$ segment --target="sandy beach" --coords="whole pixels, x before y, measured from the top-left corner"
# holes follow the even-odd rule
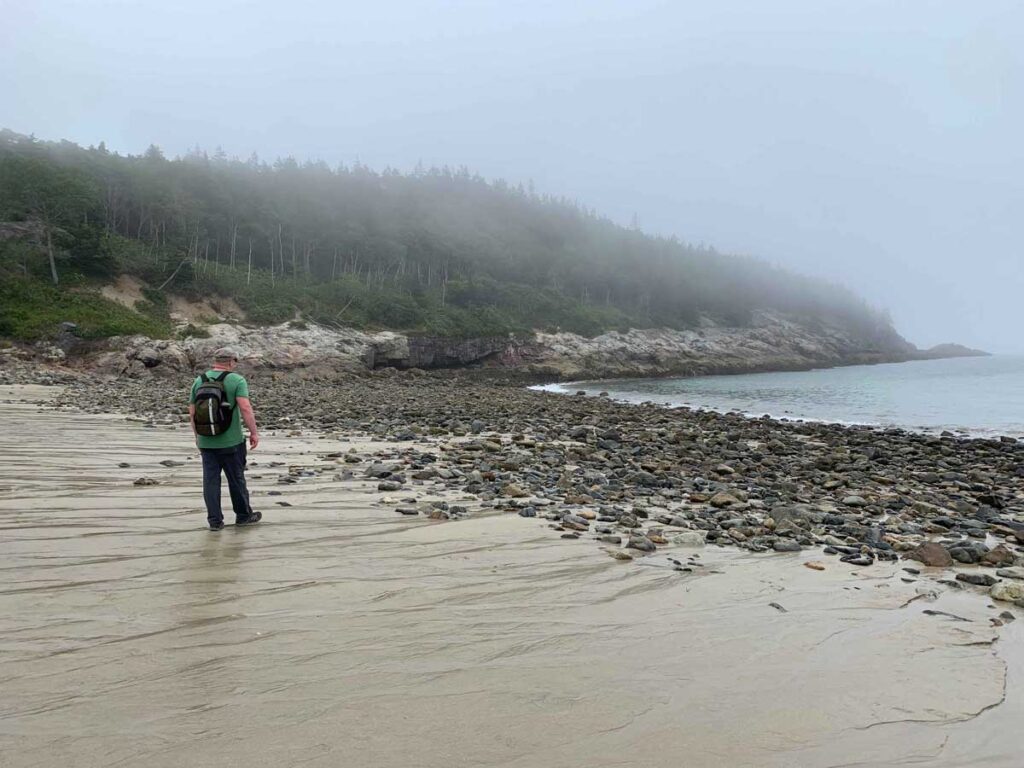
[[[251,529],[205,530],[198,456],[186,427],[145,425],[122,417],[41,410],[30,401],[51,397],[52,387],[0,387],[0,568],[0,766],[500,766],[511,768],[590,766],[951,766],[1018,767],[1024,756],[1018,730],[1024,716],[1024,621],[992,626],[993,604],[983,593],[936,589],[928,577],[909,579],[902,561],[880,561],[866,569],[828,559],[822,572],[804,566],[821,553],[761,554],[712,546],[686,553],[701,564],[685,574],[670,567],[671,547],[632,562],[618,562],[592,543],[552,537],[549,522],[488,508],[426,480],[389,495],[357,470],[347,479],[328,455],[354,451],[363,464],[395,455],[400,446],[355,433],[270,430],[250,459],[250,488],[266,522]],[[397,513],[395,507],[412,499],[465,504],[468,518],[440,521]],[[421,437],[418,449],[435,450],[444,439]],[[290,465],[312,468],[286,483]],[[143,476],[159,484],[134,485]]]

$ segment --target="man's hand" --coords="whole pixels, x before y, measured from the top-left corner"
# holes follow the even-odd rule
[[[259,436],[255,417],[251,403],[248,397],[238,397],[236,401],[241,413],[243,422],[244,422],[249,433],[249,443],[250,449],[255,449],[259,443]]]

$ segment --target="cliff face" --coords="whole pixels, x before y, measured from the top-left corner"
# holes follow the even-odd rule
[[[401,369],[414,368],[428,369],[461,367],[479,363],[502,355],[511,347],[515,347],[516,343],[508,338],[498,337],[486,337],[458,340],[425,336],[406,336],[395,334],[393,339],[382,340],[383,333],[371,336],[368,342],[369,346],[364,359],[369,368],[393,367]]]
[[[43,350],[43,358],[112,375],[132,374],[146,372],[158,375],[193,370],[208,364],[217,348],[228,346],[236,349],[249,369],[301,371],[309,374],[343,372],[357,373],[378,368],[450,368],[479,364],[502,355],[516,343],[508,338],[485,338],[458,340],[408,335],[392,332],[367,333],[349,328],[327,328],[313,324],[297,327],[287,324],[263,327],[249,327],[221,322],[208,327],[209,337],[189,337],[179,340],[156,340],[141,336],[113,338],[99,347],[75,343],[66,336],[62,345]]]
[[[156,374],[189,371],[206,364],[217,347],[235,346],[249,368],[319,372],[356,372],[379,368],[441,368],[481,366],[539,379],[572,379],[670,375],[690,375],[800,369],[849,364],[902,361],[914,358],[918,351],[890,330],[867,339],[841,327],[804,324],[783,316],[761,313],[750,328],[709,327],[683,331],[656,329],[611,332],[590,339],[570,333],[537,333],[526,339],[495,337],[455,340],[388,332],[367,333],[351,329],[285,325],[257,328],[225,323],[209,326],[210,338],[189,337],[183,340],[153,340],[143,337],[124,337],[113,340],[107,348],[78,354],[71,344],[69,362],[112,374],[151,372]]]
[[[841,365],[904,361],[914,356],[915,348],[889,329],[869,339],[841,327],[817,324],[813,327],[776,314],[758,313],[751,328],[711,327],[682,331],[663,329],[631,330],[625,333],[613,332],[589,339],[570,334],[538,334],[530,365],[534,371],[560,379],[609,378],[668,375],[699,375],[781,370],[794,370]]]

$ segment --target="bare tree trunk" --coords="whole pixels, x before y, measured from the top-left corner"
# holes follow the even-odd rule
[[[272,287],[274,286],[275,274],[275,270],[274,261],[275,257],[274,252],[274,245],[273,236],[269,237],[270,247],[270,275],[271,279]]]
[[[338,250],[337,245],[334,250],[334,254],[333,259],[332,266],[331,281],[335,280],[336,276],[338,256]]]
[[[52,280],[54,285],[59,285],[59,279],[55,261],[55,256],[52,241],[52,235],[49,227],[46,227],[46,239],[47,249]]]
[[[283,253],[282,232],[282,227],[279,222],[278,233],[278,253],[281,267],[280,274],[283,279],[285,272],[285,265]]]
[[[170,283],[185,264],[190,260],[187,257],[181,261],[178,266],[167,280],[159,286],[157,290],[160,291]]]
[[[236,251],[237,229],[237,223],[233,227],[230,254],[230,265],[231,269],[234,269],[236,265]]]
[[[247,282],[248,286],[251,282],[252,252],[252,240],[253,239],[249,238],[249,250],[248,259]]]

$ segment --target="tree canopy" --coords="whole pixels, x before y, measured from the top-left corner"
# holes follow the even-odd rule
[[[314,319],[462,335],[487,329],[563,328],[591,334],[618,327],[691,327],[705,320],[734,325],[747,324],[754,310],[773,310],[813,322],[840,324],[870,338],[893,334],[889,319],[843,288],[790,273],[753,258],[729,255],[620,226],[573,201],[549,196],[501,180],[489,181],[463,167],[375,171],[361,164],[333,167],[318,161],[235,159],[198,150],[170,160],[155,145],[139,156],[113,154],[104,146],[85,148],[69,142],[45,142],[4,130],[0,135],[0,222],[37,222],[45,231],[60,232],[62,262],[81,272],[94,274],[117,269],[139,272],[154,287],[168,282],[174,290],[215,290],[245,299],[257,318],[281,321],[299,312]]]

